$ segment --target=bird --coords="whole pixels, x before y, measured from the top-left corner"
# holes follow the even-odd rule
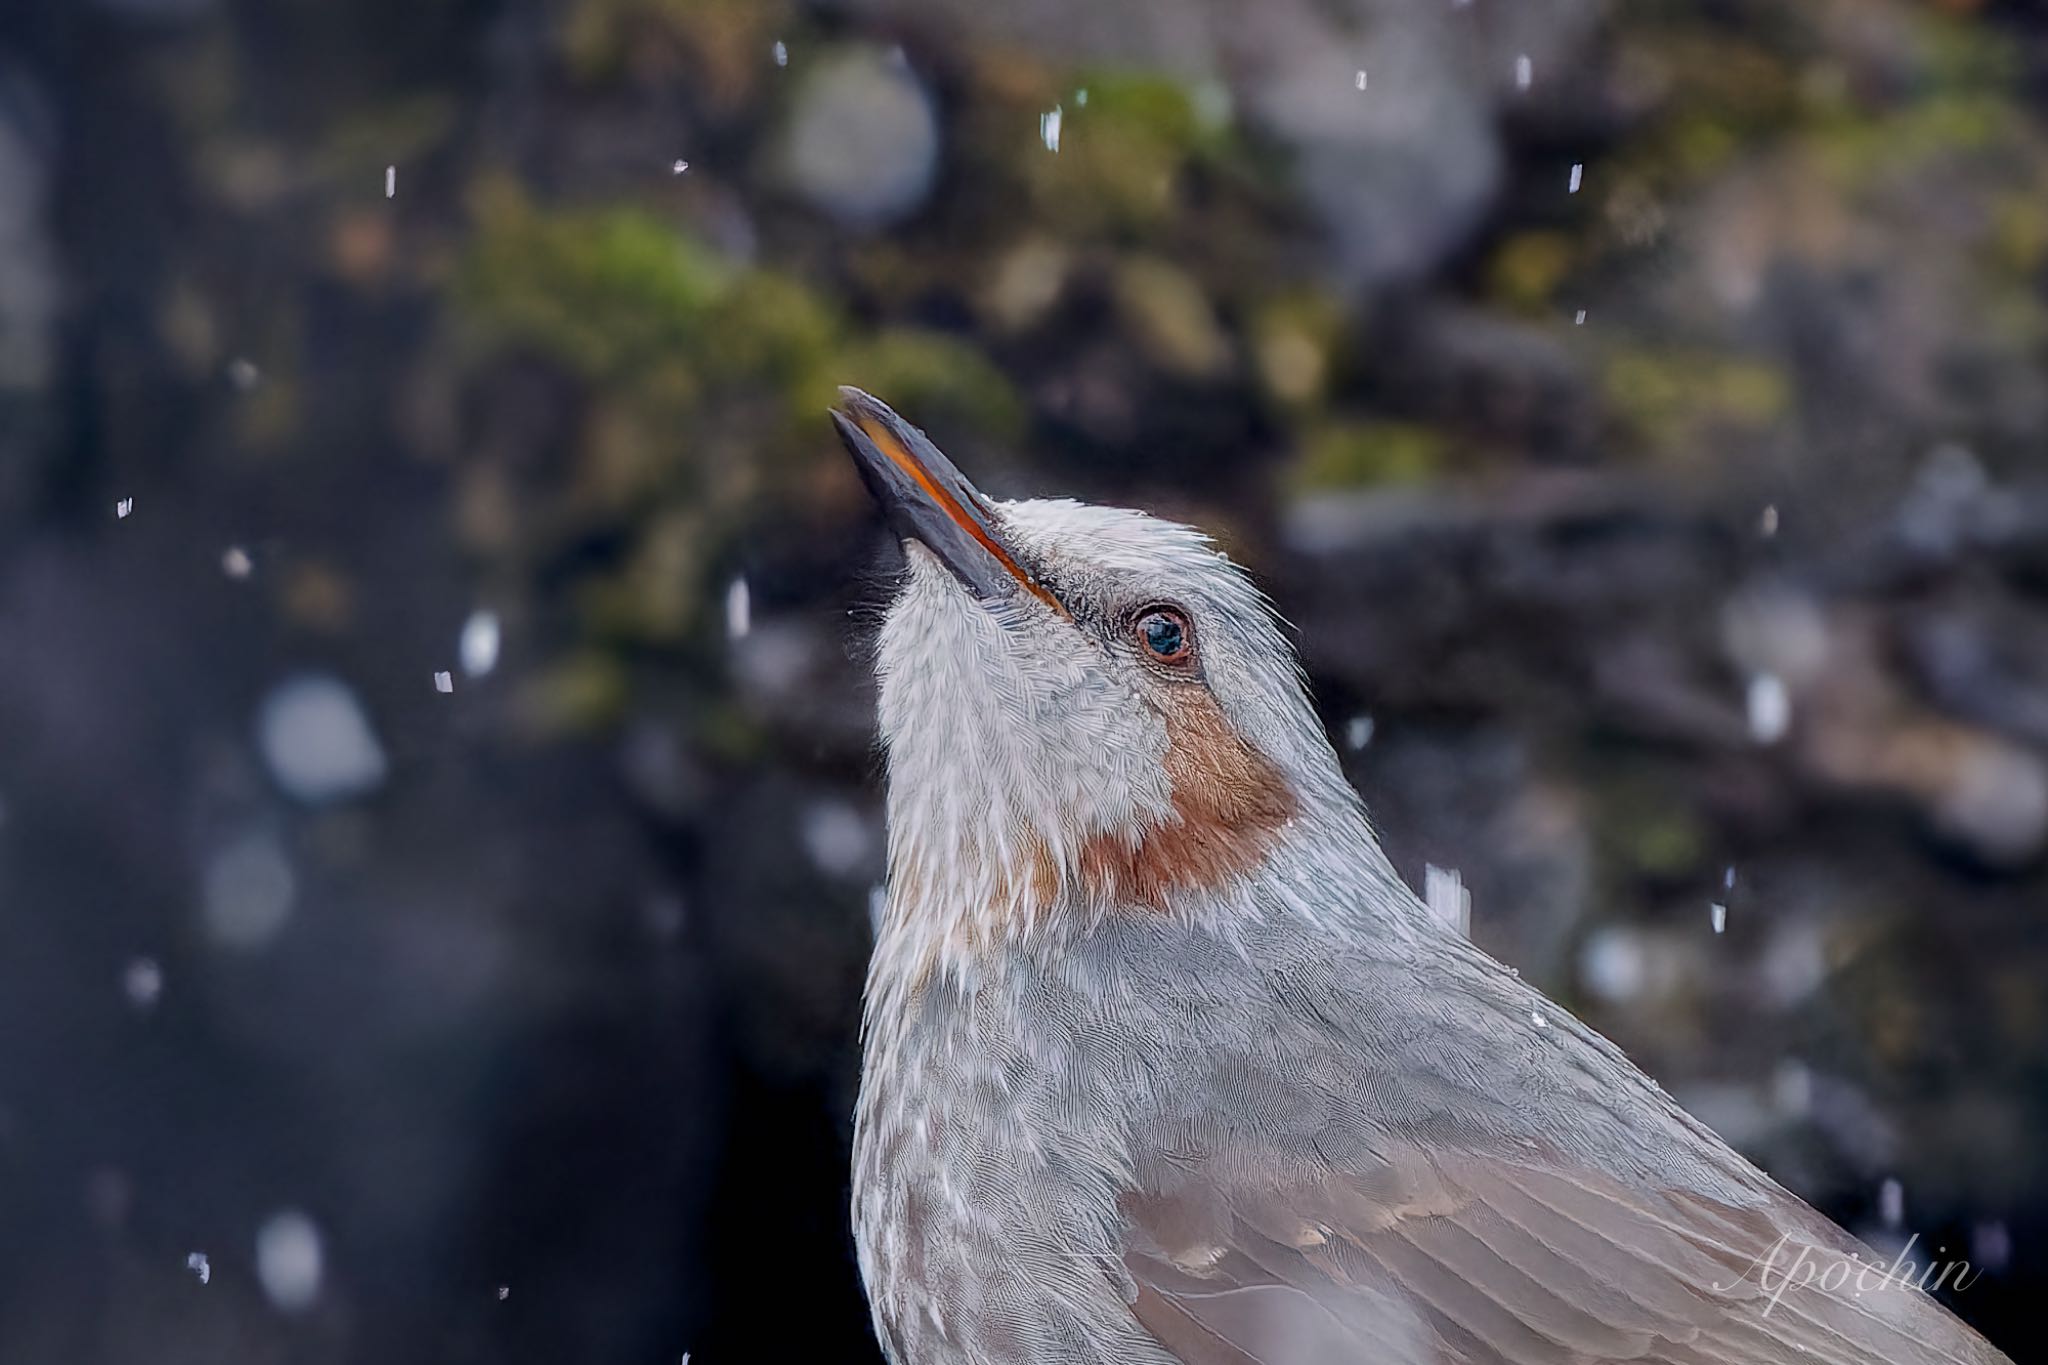
[[[1881,1257],[1781,1187],[1681,1107],[1617,1048],[1428,910],[1395,871],[1342,769],[1272,605],[1246,574],[1197,529],[1145,513],[1060,499],[995,500],[980,493],[923,433],[870,394],[845,388],[831,417],[905,556],[873,650],[886,781],[886,883],[865,992],[850,1184],[855,1248],[883,1355],[895,1365],[1950,1365],[2008,1361],[1932,1295],[1966,1281],[1968,1265]]]

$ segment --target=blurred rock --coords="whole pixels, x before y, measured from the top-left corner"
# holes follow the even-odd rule
[[[1578,973],[1585,988],[1601,999],[1615,1003],[1624,1003],[1635,999],[1643,992],[1649,980],[1647,953],[1639,935],[1622,927],[1602,929],[1588,937],[1580,951]]]
[[[267,833],[255,831],[229,843],[211,855],[205,869],[202,906],[205,926],[211,940],[225,947],[247,950],[263,947],[283,927],[291,912],[296,890],[294,869],[276,839]]]
[[[1980,587],[1966,593],[1951,593],[1932,600],[1910,614],[1903,627],[1903,643],[1917,680],[1940,706],[1960,716],[2040,746],[2048,746],[2048,632],[2039,631],[2034,608],[2024,597]]]
[[[940,134],[930,95],[899,52],[857,45],[823,56],[805,67],[791,101],[777,155],[783,183],[818,211],[849,227],[871,228],[905,216],[921,205],[936,175]]]
[[[1979,511],[1991,489],[1987,473],[1973,452],[1957,444],[1943,444],[1929,454],[1899,510],[1897,526],[1901,540],[1911,550],[1929,558],[1948,559],[1966,544],[1977,525]]]
[[[1723,644],[1732,663],[1746,676],[1774,676],[1790,687],[1801,690],[1814,684],[1829,664],[1830,648],[1827,621],[1811,595],[1786,584],[1756,585],[1730,598],[1722,611],[1721,629]]]
[[[1295,149],[1302,190],[1317,208],[1347,285],[1370,290],[1416,277],[1463,243],[1479,222],[1501,176],[1501,152],[1483,79],[1459,58],[1455,16],[1407,7],[1383,12],[1360,41],[1324,29],[1320,14],[1292,7],[1264,18],[1258,31],[1259,60],[1244,97],[1249,116]],[[1368,89],[1356,90],[1355,72],[1363,66],[1372,74]]]
[[[292,797],[312,806],[361,796],[381,785],[388,769],[385,754],[354,691],[331,675],[306,673],[277,685],[263,700],[257,722],[258,744],[274,779]]]
[[[1762,960],[1760,977],[1773,1003],[1782,1011],[1803,1002],[1823,983],[1829,970],[1827,936],[1824,927],[1809,919],[1783,920],[1774,925]]]
[[[1198,282],[1162,260],[1138,257],[1119,264],[1114,275],[1114,296],[1142,351],[1167,373],[1190,379],[1212,379],[1222,374],[1232,361],[1229,341],[1219,326]]]
[[[882,871],[879,831],[872,829],[868,818],[849,804],[837,801],[820,801],[805,809],[802,826],[803,839],[808,855],[821,871],[832,877],[869,882]]]
[[[993,327],[1002,332],[1020,332],[1041,322],[1057,302],[1065,286],[1071,263],[1068,253],[1055,241],[1033,238],[1017,245],[995,262],[991,276],[979,297]]]
[[[1932,812],[1938,826],[1994,866],[2023,866],[2048,847],[2048,765],[2037,755],[1987,736],[1961,746],[1946,776],[1933,795]]]

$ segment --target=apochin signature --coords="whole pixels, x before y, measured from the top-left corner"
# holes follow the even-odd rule
[[[1890,1267],[1802,1243],[1795,1246],[1788,1232],[1761,1255],[1732,1283],[1713,1285],[1716,1293],[1728,1293],[1754,1273],[1758,1286],[1770,1297],[1763,1316],[1775,1309],[1785,1293],[1793,1287],[1816,1288],[1826,1293],[1850,1293],[1856,1295],[1894,1290],[1927,1293],[1944,1288],[1959,1291],[1968,1288],[1983,1273],[1966,1261],[1928,1261],[1923,1268],[1910,1258],[1919,1234],[1909,1237]]]

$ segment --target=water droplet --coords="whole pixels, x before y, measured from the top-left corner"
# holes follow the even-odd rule
[[[463,671],[471,678],[483,677],[493,670],[498,659],[501,639],[499,620],[495,612],[478,608],[466,619],[459,636],[459,654]]]
[[[1784,681],[1775,674],[1761,673],[1751,678],[1747,694],[1747,716],[1752,737],[1758,744],[1771,745],[1784,738],[1791,724],[1791,697]]]
[[[725,613],[728,638],[735,640],[742,638],[749,634],[751,627],[751,611],[750,590],[747,580],[742,576],[734,579],[728,586],[725,601]]]
[[[129,962],[123,973],[123,991],[130,1003],[139,1011],[146,1012],[154,1007],[161,995],[163,980],[161,968],[152,958],[138,957]]]
[[[1454,929],[1462,935],[1469,936],[1471,919],[1471,898],[1457,870],[1426,865],[1424,879],[1424,902],[1432,917]]]
[[[258,1231],[256,1241],[257,1278],[272,1303],[281,1310],[295,1312],[310,1308],[318,1297],[324,1270],[324,1254],[321,1236],[316,1225],[301,1211],[286,1209],[271,1216]]]
[[[867,824],[853,806],[838,801],[821,801],[806,808],[801,821],[802,840],[811,860],[822,871],[834,877],[849,877],[868,862],[874,843]]]
[[[1612,926],[1598,931],[1587,940],[1579,955],[1579,973],[1587,988],[1603,1000],[1626,1001],[1637,998],[1647,986],[1651,968],[1642,938],[1624,927]]]
[[[1886,1178],[1880,1188],[1879,1209],[1881,1217],[1886,1227],[1896,1229],[1902,1225],[1904,1213],[1902,1183],[1895,1178]]]

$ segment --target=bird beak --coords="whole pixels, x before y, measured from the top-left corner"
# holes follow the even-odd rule
[[[988,502],[927,437],[883,403],[859,389],[841,388],[842,407],[831,411],[832,419],[862,478],[893,530],[901,537],[922,544],[983,602],[1009,596],[1021,588],[1042,600],[1063,616],[1067,614],[1054,596],[1021,567],[1007,546]]]

